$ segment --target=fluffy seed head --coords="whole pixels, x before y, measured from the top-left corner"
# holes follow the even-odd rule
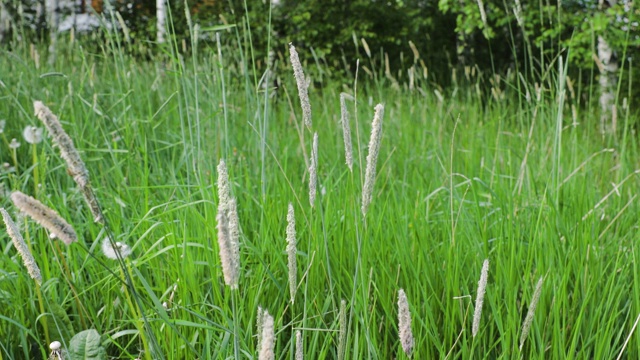
[[[295,301],[297,282],[297,271],[296,254],[297,250],[296,245],[297,245],[295,224],[295,218],[293,205],[290,203],[288,207],[287,222],[286,234],[287,242],[287,246],[286,248],[288,256],[289,283],[291,303],[293,304]]]
[[[28,125],[23,131],[23,136],[25,140],[28,143],[33,144],[37,144],[41,142],[43,138],[43,129]]]
[[[346,348],[347,323],[346,318],[346,302],[343,298],[340,305],[339,320],[339,331],[338,354],[338,360],[345,360]]]
[[[350,171],[352,171],[353,163],[351,136],[349,121],[349,115],[348,110],[346,104],[347,97],[350,97],[350,95],[343,93],[340,94],[341,116],[341,120],[343,131],[343,135],[345,147],[345,155],[346,163]]]
[[[302,331],[298,330],[296,332],[296,345],[295,360],[302,360],[304,359],[303,348],[303,344],[301,332]]]
[[[14,191],[10,197],[15,206],[25,213],[40,225],[49,231],[51,238],[58,238],[63,241],[66,245],[69,245],[77,240],[77,236],[75,231],[72,226],[65,221],[59,214],[32,197],[25,194],[19,191]]]
[[[0,208],[0,212],[2,215],[6,228],[8,234],[12,241],[14,246],[22,258],[24,264],[27,269],[30,276],[39,286],[42,282],[42,277],[38,266],[22,236],[20,233],[18,228],[8,213],[4,208]]]
[[[411,328],[411,316],[407,299],[404,290],[400,288],[398,295],[398,308],[399,330],[399,336],[402,348],[406,355],[410,357],[411,356],[414,344],[414,340]]]
[[[384,107],[381,103],[375,106],[375,113],[372,125],[369,147],[365,176],[365,182],[363,187],[362,202],[361,208],[363,215],[366,215],[369,206],[372,199],[373,188],[376,175],[376,165],[381,142],[382,128],[382,120],[384,113]]]
[[[225,284],[229,286],[232,289],[238,289],[238,284],[239,270],[236,266],[237,263],[234,259],[234,252],[229,233],[229,225],[227,217],[224,212],[218,209],[217,221],[219,252]]]
[[[519,349],[521,352],[523,347],[526,339],[530,331],[533,320],[535,313],[536,308],[540,297],[543,283],[543,277],[541,277],[538,282],[535,289],[527,314],[523,323],[521,336],[520,339]]]
[[[312,153],[310,161],[309,174],[309,198],[311,206],[314,207],[317,191],[317,177],[318,155],[318,137],[317,133],[314,133],[312,148]]]
[[[294,71],[294,75],[296,82],[299,96],[303,113],[303,117],[305,125],[310,129],[312,125],[311,114],[311,110],[308,93],[308,85],[305,79],[302,66],[300,62],[298,54],[294,46],[290,42],[289,46],[290,54],[290,60]]]
[[[57,117],[40,101],[34,101],[35,115],[42,121],[53,140],[60,150],[60,154],[67,164],[68,170],[79,187],[84,198],[91,211],[94,218],[94,222],[103,223],[103,216],[97,200],[90,185],[89,174],[85,165],[74,145],[72,140],[62,127]]]
[[[483,263],[480,280],[479,279],[478,286],[475,307],[472,328],[472,336],[475,337],[479,330],[480,321],[481,317],[484,298],[486,291],[487,281],[488,279],[489,261],[487,258]]]
[[[221,159],[217,167],[218,176],[217,181],[218,194],[219,202],[219,210],[222,210],[228,217],[228,212],[229,204],[231,197],[229,181],[229,177],[226,164],[224,160],[225,159]]]
[[[131,255],[132,251],[130,247],[126,243],[118,242],[112,243],[111,239],[107,235],[103,240],[101,248],[104,255],[108,258],[112,260],[117,260],[118,256],[123,259]]]
[[[259,355],[258,360],[275,360],[275,355],[274,350],[275,346],[274,323],[274,319],[268,312],[264,309],[263,314],[261,333],[261,338]]]

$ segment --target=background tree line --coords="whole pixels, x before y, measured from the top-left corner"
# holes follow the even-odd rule
[[[543,1],[523,0],[330,0],[308,1],[282,0],[277,1],[249,0],[244,1],[188,0],[3,0],[0,6],[0,39],[6,44],[20,42],[55,41],[53,29],[68,30],[82,13],[89,18],[115,13],[127,32],[127,37],[141,49],[151,50],[156,43],[165,41],[164,36],[178,44],[193,35],[189,23],[198,25],[200,29],[210,29],[221,26],[234,26],[235,31],[250,43],[255,69],[262,72],[269,62],[270,50],[282,55],[290,42],[309,51],[330,76],[354,75],[355,59],[361,59],[365,71],[382,74],[396,82],[409,81],[408,71],[413,68],[425,73],[431,82],[445,86],[457,80],[450,69],[470,69],[486,74],[517,74],[531,82],[542,81],[549,73],[549,67],[560,55],[569,65],[569,73],[583,85],[596,83],[603,97],[599,98],[604,109],[613,106],[615,90],[626,84],[632,71],[619,71],[634,68],[640,37],[638,26],[638,11],[630,0],[547,0]],[[204,46],[214,41],[215,37],[202,31],[198,44]]]

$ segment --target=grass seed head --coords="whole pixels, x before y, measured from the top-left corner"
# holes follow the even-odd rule
[[[42,278],[40,270],[30,250],[19,231],[17,226],[4,208],[0,208],[0,212],[2,215],[6,228],[8,234],[21,257],[25,266],[26,267],[31,278],[39,285],[42,283]]]
[[[308,93],[308,85],[305,78],[302,66],[300,62],[299,57],[294,45],[290,43],[289,45],[290,55],[290,60],[294,71],[294,75],[296,82],[299,96],[303,113],[303,118],[305,125],[310,129],[312,125],[311,114],[311,110],[309,98]]]
[[[479,279],[478,286],[474,314],[472,328],[472,336],[475,337],[479,330],[480,321],[481,317],[484,298],[486,291],[487,281],[488,279],[489,261],[487,258],[483,263],[480,280]]]
[[[414,344],[414,338],[412,333],[411,324],[411,316],[407,299],[406,295],[403,289],[400,289],[398,293],[398,303],[399,335],[400,340],[401,344],[403,350],[407,356],[411,357],[412,352]]]
[[[366,215],[369,206],[371,202],[376,173],[376,165],[381,143],[382,127],[382,121],[384,113],[384,107],[381,103],[375,106],[375,112],[370,136],[369,149],[366,166],[365,179],[362,196],[362,204],[361,208],[363,215]]]
[[[295,303],[295,299],[297,284],[297,268],[296,257],[297,247],[294,208],[291,202],[288,207],[286,235],[287,242],[287,246],[286,248],[288,256],[289,283],[291,303]]]
[[[351,97],[348,94],[342,93],[340,95],[341,117],[341,122],[343,131],[343,135],[345,147],[345,157],[346,163],[350,171],[352,171],[353,165],[353,161],[352,148],[350,127],[349,120],[349,115],[348,110],[346,104],[347,97]]]
[[[304,360],[303,347],[302,335],[300,330],[296,330],[296,345],[295,360]]]
[[[234,251],[229,232],[229,223],[226,214],[219,208],[217,217],[217,221],[219,252],[225,284],[229,286],[232,289],[238,289],[238,283],[239,271],[236,265],[237,264],[234,259]]]
[[[75,231],[72,226],[68,223],[56,212],[43,204],[34,198],[19,191],[14,191],[10,197],[15,206],[25,213],[40,225],[49,231],[51,238],[58,238],[63,241],[65,245],[69,245],[77,240],[77,236]]]
[[[94,222],[101,223],[104,221],[101,209],[91,186],[88,171],[83,161],[75,147],[71,138],[64,130],[57,117],[40,101],[35,101],[34,104],[35,115],[42,121],[53,140],[60,150],[60,155],[67,164],[68,171],[80,189],[83,196],[94,218]]]
[[[309,198],[311,207],[314,207],[317,193],[317,177],[318,155],[318,137],[317,133],[314,133],[312,148],[312,153],[310,161],[309,174]]]
[[[543,282],[543,277],[541,277],[538,282],[535,289],[528,311],[522,326],[522,331],[520,339],[519,349],[521,352],[523,347],[526,339],[530,331],[535,313],[536,308],[538,304],[541,293]]]
[[[275,345],[274,320],[272,316],[267,312],[269,311],[264,310],[262,315],[263,317],[262,321],[261,336],[259,355],[258,360],[275,360],[275,351],[274,353]]]

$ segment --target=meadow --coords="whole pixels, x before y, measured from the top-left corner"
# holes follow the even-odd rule
[[[436,87],[417,64],[411,82],[397,82],[369,59],[360,59],[358,78],[343,82],[324,76],[322,65],[306,48],[297,48],[310,84],[311,127],[305,125],[287,49],[279,50],[273,71],[261,78],[250,71],[248,53],[232,44],[204,47],[199,54],[186,54],[178,44],[146,62],[131,57],[115,43],[93,52],[69,38],[54,65],[47,65],[44,47],[31,46],[2,51],[0,58],[0,118],[7,120],[0,135],[0,203],[16,221],[42,273],[41,286],[30,278],[6,231],[0,233],[0,359],[37,359],[52,356],[49,344],[59,340],[67,358],[73,335],[93,328],[99,336],[87,358],[150,359],[205,359],[258,358],[259,307],[273,316],[275,359],[294,359],[298,331],[306,359],[407,359],[399,338],[398,299],[402,288],[410,308],[414,359],[631,359],[640,357],[640,337],[635,331],[640,312],[640,267],[636,251],[639,177],[638,142],[631,102],[618,113],[618,132],[602,136],[594,96],[573,88],[561,57],[550,63],[546,78],[536,84],[525,83],[517,74],[501,77],[465,69],[456,72],[456,81],[447,89]],[[59,119],[82,156],[105,219],[97,224],[46,129],[42,142],[30,144],[22,136],[25,126],[44,127],[34,114],[33,101],[42,101]],[[226,285],[219,253],[217,165],[226,161],[231,194],[236,200],[240,231],[238,289]],[[19,212],[9,198],[14,190],[30,195],[56,211],[74,227],[79,241],[66,245]],[[382,134],[371,202],[365,214],[361,208],[370,135],[375,106],[383,103]],[[289,203],[293,205],[297,241],[295,295],[291,302],[287,247],[287,216]],[[353,149],[353,170],[346,165],[340,98],[345,92]],[[479,281],[485,258],[489,264],[484,303],[476,331],[472,331]],[[308,195],[314,132],[317,136],[317,196],[312,205]],[[102,250],[106,238],[128,245],[132,254],[109,259]],[[528,334],[522,329],[538,283],[542,285]]]

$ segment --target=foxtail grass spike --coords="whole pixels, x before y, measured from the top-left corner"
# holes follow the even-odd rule
[[[274,322],[273,317],[267,312],[269,311],[264,310],[263,315],[261,333],[261,338],[259,354],[258,360],[275,360],[275,351],[274,353],[275,345]]]
[[[519,350],[522,351],[525,341],[530,331],[535,313],[536,308],[538,304],[541,293],[543,282],[543,277],[541,277],[538,282],[535,289],[529,308],[522,327],[522,331],[520,339]]]
[[[42,283],[42,278],[40,270],[32,254],[19,231],[17,226],[4,208],[0,208],[0,212],[2,215],[6,228],[8,234],[21,257],[26,268],[31,278],[39,285]]]
[[[217,179],[217,183],[219,203],[219,210],[221,209],[228,216],[229,207],[229,203],[231,199],[228,170],[224,159],[221,159],[217,167],[218,176]]]
[[[65,245],[69,245],[77,240],[77,236],[75,231],[72,226],[68,223],[56,212],[43,204],[34,198],[19,191],[14,191],[10,196],[13,203],[17,207],[40,225],[49,231],[51,239],[58,238],[63,241]]]
[[[295,223],[295,217],[293,205],[290,203],[288,207],[286,235],[287,243],[288,264],[289,280],[290,298],[292,305],[295,301],[295,298],[297,286],[297,269],[296,254],[297,250],[296,245],[297,245]]]
[[[381,143],[382,127],[382,121],[384,113],[384,107],[381,103],[375,106],[375,113],[372,125],[369,147],[369,152],[367,158],[365,177],[362,196],[362,204],[361,209],[364,216],[367,212],[372,199],[373,190],[376,174],[376,165]]]
[[[82,194],[94,218],[94,222],[99,223],[103,222],[103,215],[90,183],[89,174],[85,165],[74,145],[72,140],[62,127],[57,117],[51,112],[49,108],[39,101],[35,101],[34,104],[35,115],[42,121],[60,151],[61,156],[67,164],[68,170],[79,187]]]
[[[351,172],[353,170],[353,161],[352,148],[350,127],[349,120],[349,115],[348,110],[346,104],[346,99],[350,96],[342,92],[340,95],[341,117],[341,122],[343,131],[343,135],[345,147],[345,156],[346,164]]]
[[[317,133],[314,133],[312,148],[312,153],[310,161],[309,174],[309,198],[311,207],[315,207],[315,202],[317,191],[317,177],[318,155],[318,137]]]
[[[400,289],[398,295],[398,303],[399,335],[400,340],[401,344],[403,350],[407,356],[411,357],[412,352],[414,344],[414,338],[412,333],[411,324],[411,316],[407,299],[406,295],[403,289]]]
[[[346,344],[347,326],[346,315],[347,317],[346,308],[346,302],[343,298],[341,301],[339,315],[339,331],[338,352],[337,357],[338,355],[338,360],[344,360],[346,353]]]
[[[303,344],[302,335],[300,330],[296,330],[296,345],[295,360],[302,360],[304,359],[303,348]]]
[[[482,309],[485,295],[488,277],[489,264],[489,260],[487,258],[483,263],[480,280],[479,279],[478,286],[474,314],[472,328],[472,336],[475,337],[479,331],[480,321],[482,313]]]
[[[219,208],[217,217],[217,221],[219,252],[225,284],[229,286],[232,289],[238,289],[238,269],[235,265],[233,250],[233,245],[231,244],[231,240],[229,232],[229,225],[227,217],[223,211]]]
[[[290,56],[290,60],[294,71],[294,75],[296,82],[299,96],[303,113],[303,118],[305,125],[310,129],[312,125],[311,114],[311,110],[308,93],[308,85],[305,78],[302,66],[300,62],[299,57],[294,45],[291,43],[289,44]]]

